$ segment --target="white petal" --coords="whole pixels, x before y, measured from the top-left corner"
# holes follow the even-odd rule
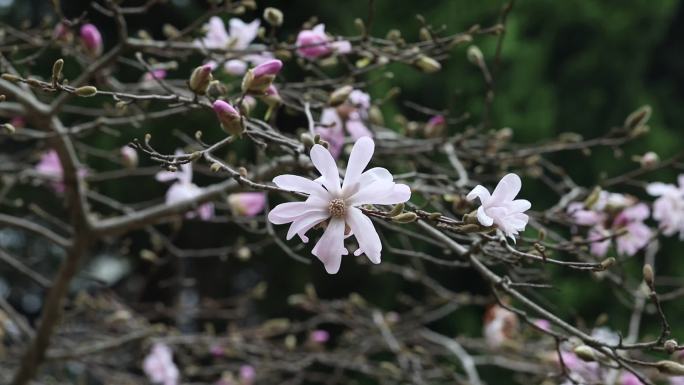
[[[381,262],[381,254],[382,244],[377,232],[372,223],[372,221],[357,208],[351,207],[348,211],[346,220],[359,244],[359,248],[363,251],[372,263],[377,264]],[[359,255],[359,253],[354,254]]]
[[[372,204],[394,204],[403,203],[409,200],[411,195],[411,191],[409,186],[404,184],[395,183],[393,187],[390,192],[383,196],[380,196],[373,200]]]
[[[313,146],[310,154],[313,164],[322,176],[324,177],[323,184],[332,195],[339,196],[340,192],[340,185],[339,172],[335,163],[335,161],[329,151],[320,145],[317,144]]]
[[[368,137],[363,137],[355,142],[349,158],[342,189],[345,191],[349,190],[351,186],[354,186],[358,181],[363,171],[370,161],[374,152],[374,141]]]
[[[480,206],[477,211],[477,218],[481,225],[486,226],[490,226],[493,224],[494,220],[486,214],[483,206]]]
[[[288,240],[292,239],[296,234],[303,235],[310,229],[314,226],[331,216],[327,210],[317,210],[315,211],[310,211],[294,220],[288,231],[286,238]]]
[[[519,192],[521,188],[521,180],[519,176],[515,174],[511,173],[504,176],[500,181],[496,187],[492,194],[492,202],[499,202],[510,201],[514,199]]]
[[[328,194],[320,184],[306,178],[300,176],[287,174],[275,177],[273,181],[278,187],[292,191],[300,192],[320,197],[324,199],[328,197]]]
[[[359,179],[359,183],[363,185],[369,184],[377,180],[382,180],[393,181],[393,177],[391,173],[387,169],[380,167],[374,167],[362,173]]]
[[[646,190],[650,195],[657,196],[663,195],[670,191],[676,190],[676,188],[672,185],[659,182],[655,182],[648,185],[647,184]]]
[[[383,181],[377,181],[365,186],[360,186],[359,190],[353,195],[347,198],[348,205],[352,206],[356,206],[364,204],[380,204],[379,201],[382,201],[382,198],[392,193],[395,185],[395,182]]]
[[[268,215],[269,221],[274,224],[282,224],[291,222],[303,215],[311,211],[318,211],[320,207],[313,206],[306,202],[286,202],[278,205],[271,210]]]
[[[327,272],[330,274],[336,274],[339,270],[343,253],[344,245],[344,239],[345,221],[340,218],[331,218],[331,219],[323,235],[319,240],[312,251],[312,254],[319,258],[323,263]]]
[[[509,212],[522,212],[526,211],[531,208],[531,203],[527,200],[523,199],[519,199],[513,201],[507,205]]]
[[[480,201],[483,205],[490,200],[490,194],[489,192],[485,187],[481,185],[477,185],[476,187],[467,194],[466,199],[470,201],[474,200],[475,198],[479,198]]]

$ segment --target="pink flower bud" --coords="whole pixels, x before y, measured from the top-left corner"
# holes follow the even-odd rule
[[[240,120],[240,114],[233,106],[226,102],[221,100],[218,100],[213,103],[213,108],[222,126],[225,131],[232,135],[239,135],[242,131],[242,126]]]
[[[92,24],[85,24],[81,27],[80,32],[81,42],[88,53],[93,56],[99,56],[102,52],[103,47],[102,38],[100,33],[96,26]]]
[[[156,79],[158,80],[163,79],[167,76],[167,71],[163,69],[157,69],[152,71],[145,73],[143,80],[146,81],[152,81]]]
[[[300,56],[311,59],[313,59],[326,56],[332,53],[332,48],[328,43],[329,39],[325,33],[324,24],[319,24],[311,30],[304,30],[299,33],[296,40],[297,52]]]
[[[53,37],[57,40],[66,41],[70,41],[73,37],[69,28],[65,23],[61,22],[59,22],[55,27],[53,31]]]
[[[121,159],[124,166],[128,168],[133,168],[137,167],[138,163],[138,155],[135,149],[128,146],[123,146],[120,150]]]
[[[274,76],[278,74],[282,68],[283,64],[279,59],[273,59],[260,64],[253,69],[253,73],[255,80],[263,76],[270,75]]]
[[[262,192],[247,192],[243,193],[231,194],[228,199],[229,204],[234,213],[235,214],[250,217],[256,216],[258,214],[263,211],[266,201],[266,195]]]
[[[198,95],[204,95],[209,85],[213,79],[212,72],[214,67],[211,63],[207,63],[207,64],[197,67],[193,70],[189,80],[188,85],[191,90]]]
[[[329,339],[330,336],[328,332],[324,330],[317,329],[317,330],[312,331],[310,335],[310,340],[313,342],[317,343],[322,344],[326,343]]]
[[[242,385],[250,385],[254,383],[256,375],[256,371],[254,367],[250,365],[243,365],[240,367],[239,376],[241,384]]]

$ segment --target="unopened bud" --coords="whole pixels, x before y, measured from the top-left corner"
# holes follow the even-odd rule
[[[284,17],[282,11],[276,8],[272,7],[267,7],[264,11],[263,17],[269,24],[275,27],[278,27],[282,25]]]
[[[642,271],[644,281],[649,287],[649,288],[653,289],[654,283],[654,274],[652,266],[649,264],[644,264]]]
[[[645,125],[648,121],[652,112],[650,105],[645,105],[628,115],[626,119],[624,124],[625,128],[632,130],[640,126]]]
[[[589,196],[585,199],[584,204],[585,208],[592,208],[598,201],[601,195],[601,188],[597,186],[592,191]]]
[[[264,92],[259,98],[263,102],[272,108],[277,106],[282,103],[282,99],[275,85],[271,84]]]
[[[246,168],[244,167],[239,167],[238,170],[239,175],[244,178],[246,178],[248,174],[248,172]]]
[[[6,99],[6,95],[2,94],[0,94],[0,102],[4,102]]]
[[[340,105],[347,101],[349,96],[353,90],[353,86],[347,85],[339,88],[333,91],[330,95],[328,103],[331,106],[335,107]]]
[[[228,103],[222,100],[218,100],[213,103],[213,108],[221,125],[224,130],[231,135],[239,135],[242,133],[243,129],[241,120],[240,115],[236,109]]]
[[[475,211],[473,211],[469,213],[464,215],[462,219],[464,223],[469,224],[479,224],[479,220],[477,218],[477,212]]]
[[[53,83],[54,83],[58,82],[61,76],[64,63],[64,60],[61,58],[54,62],[52,70],[52,79]]]
[[[120,153],[122,164],[127,168],[132,169],[138,166],[138,156],[137,151],[133,148],[128,146],[124,146],[120,149]]]
[[[589,362],[595,361],[596,359],[593,349],[586,345],[581,345],[576,347],[573,351],[577,357],[578,357],[584,361]]]
[[[314,139],[309,133],[302,133],[300,136],[300,140],[306,149],[312,148],[314,144],[315,144]]]
[[[97,88],[93,86],[83,86],[78,88],[77,87],[74,91],[74,92],[77,96],[84,97],[91,97],[97,94]]]
[[[416,213],[412,212],[406,212],[395,216],[391,218],[393,222],[405,224],[407,223],[411,223],[417,220],[418,217]]]
[[[384,118],[382,112],[378,106],[373,105],[369,110],[369,119],[371,123],[375,125],[384,126],[385,123]]]
[[[601,267],[604,271],[605,270],[614,265],[616,261],[617,260],[613,257],[611,257],[604,259],[601,263]]]
[[[641,156],[639,160],[639,161],[642,167],[645,168],[650,168],[656,165],[659,161],[660,160],[658,154],[654,152],[650,151]]]
[[[422,55],[415,61],[415,65],[425,73],[433,73],[438,72],[441,68],[441,64],[436,60],[426,55]]]
[[[179,36],[180,35],[180,31],[174,26],[170,24],[167,23],[163,25],[162,30],[163,34],[168,38],[175,38]]]
[[[425,41],[427,41],[432,40],[432,36],[429,30],[425,27],[421,27],[419,31],[419,36],[420,40]]]
[[[481,50],[477,46],[473,45],[468,48],[467,53],[467,57],[468,59],[472,64],[479,65],[484,61],[483,55]]]
[[[677,349],[678,345],[677,341],[673,339],[670,339],[665,341],[663,347],[665,351],[669,354],[672,354]]]
[[[258,94],[263,94],[272,84],[275,79],[276,74],[282,69],[282,63],[279,59],[274,59],[263,63],[247,71],[243,77],[241,89],[246,93],[248,92]]]
[[[399,203],[395,205],[388,214],[390,217],[394,217],[402,213],[404,209],[405,206],[404,203]]]
[[[684,376],[684,366],[676,362],[668,360],[663,360],[656,363],[656,366],[659,372],[670,375],[677,376]]]
[[[202,156],[202,152],[198,151],[194,151],[196,152],[191,153],[189,157],[190,161],[194,161],[198,159]]]
[[[215,173],[219,172],[221,169],[222,168],[220,164],[218,163],[212,163],[211,167],[210,165],[210,170]]]
[[[205,64],[194,69],[189,80],[188,85],[191,91],[198,95],[202,95],[206,94],[207,89],[209,85],[213,79],[212,70],[212,66],[208,64]]]
[[[21,78],[12,74],[7,73],[3,73],[1,76],[2,79],[8,81],[14,82],[18,82],[22,79]]]
[[[80,30],[80,36],[81,42],[87,53],[93,56],[98,56],[102,53],[103,47],[102,37],[99,31],[95,25],[91,24],[84,24]]]
[[[9,123],[6,123],[1,126],[11,135],[13,134],[17,131],[16,130],[15,126]]]

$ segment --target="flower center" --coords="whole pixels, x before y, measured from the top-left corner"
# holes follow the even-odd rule
[[[346,206],[344,200],[338,198],[330,201],[329,206],[329,211],[331,215],[331,216],[340,218],[344,216],[346,212]]]

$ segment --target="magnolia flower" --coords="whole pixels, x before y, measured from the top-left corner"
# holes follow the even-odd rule
[[[372,137],[373,133],[368,129],[364,122],[368,117],[368,110],[370,107],[370,95],[359,90],[353,90],[349,95],[347,102],[335,108],[331,107],[323,109],[320,119],[320,125],[315,127],[315,132],[321,136],[321,138],[330,144],[329,149],[334,158],[338,158],[344,143],[345,137],[343,127],[351,137],[355,141],[365,136]]]
[[[102,52],[103,47],[102,38],[100,33],[96,26],[92,24],[84,24],[80,30],[80,36],[82,44],[88,53],[93,56],[99,56]]]
[[[626,232],[622,235],[616,238],[617,252],[622,255],[626,255],[630,256],[635,254],[641,249],[648,244],[652,233],[650,228],[642,222],[650,216],[650,210],[646,204],[640,203],[625,209],[619,214],[615,218],[613,226],[619,228],[623,228]]]
[[[149,83],[152,82],[166,78],[167,74],[167,71],[163,69],[157,69],[145,73],[143,76],[143,82]]]
[[[567,210],[568,213],[575,224],[583,226],[592,226],[604,221],[605,217],[604,213],[598,211],[586,209],[584,203],[580,202],[573,202],[568,205]]]
[[[642,383],[634,374],[624,371],[621,375],[619,380],[619,384],[622,385],[642,385]]]
[[[243,130],[240,114],[231,104],[221,100],[216,100],[213,104],[213,109],[224,131],[232,135],[239,135]]]
[[[190,163],[180,164],[180,170],[175,172],[167,171],[161,171],[156,174],[156,179],[161,182],[165,182],[175,180],[176,182],[167,190],[166,197],[166,204],[170,205],[178,202],[193,199],[205,191],[200,187],[192,183],[192,167]],[[186,218],[193,218],[197,216],[203,220],[208,220],[214,217],[214,206],[212,202],[207,202],[198,207],[195,211],[186,212]],[[176,156],[181,155],[184,153],[180,150],[176,150]]]
[[[337,273],[340,267],[342,256],[349,254],[344,245],[345,236],[354,234],[359,246],[355,253],[356,257],[364,252],[372,263],[380,263],[382,243],[370,219],[357,207],[366,204],[395,204],[405,202],[410,198],[411,191],[407,185],[395,183],[389,171],[383,168],[376,167],[363,172],[370,161],[374,151],[374,143],[371,138],[365,137],[358,140],[351,151],[344,179],[340,188],[340,179],[338,169],[330,152],[322,146],[317,144],[312,147],[310,155],[314,166],[323,176],[316,181],[293,175],[281,175],[272,180],[279,188],[309,194],[308,199],[304,202],[292,202],[280,204],[269,213],[268,218],[273,224],[283,224],[292,222],[287,235],[288,240],[297,235],[306,243],[308,239],[304,233],[320,223],[326,223],[326,230],[311,252],[322,261],[327,272],[331,274]]]
[[[521,188],[521,181],[519,176],[511,173],[504,176],[498,184],[491,195],[487,189],[480,185],[476,186],[467,196],[467,200],[472,200],[479,198],[481,205],[477,211],[477,218],[480,224],[484,226],[491,226],[495,224],[506,236],[512,238],[515,243],[514,236],[525,229],[529,218],[524,212],[530,208],[531,204],[528,200],[520,199],[514,200]]]
[[[311,59],[327,56],[335,52],[341,53],[343,54],[351,52],[351,43],[348,41],[331,41],[330,37],[325,34],[325,24],[318,24],[313,29],[300,31],[296,39],[297,52],[300,56]]]
[[[63,169],[58,155],[55,150],[51,150],[42,154],[40,161],[35,165],[35,171],[40,174],[50,178],[50,185],[54,191],[61,194],[65,192],[65,185],[63,179]],[[87,175],[87,169],[79,168],[78,172],[79,176],[84,177]]]
[[[344,142],[345,135],[343,129],[343,123],[335,108],[325,108],[322,112],[320,119],[320,125],[315,127],[315,132],[320,135],[321,138],[330,144],[328,148],[334,158],[337,159],[341,152]]]
[[[240,368],[239,372],[240,384],[243,385],[250,385],[254,384],[256,375],[256,371],[254,367],[250,365],[242,365]]]
[[[311,341],[318,344],[323,344],[325,343],[329,340],[330,336],[329,332],[328,332],[324,330],[318,329],[311,332],[309,337],[310,341]]]
[[[602,378],[601,366],[596,362],[587,362],[577,357],[574,353],[563,350],[560,354],[564,365],[568,369],[570,378],[575,382],[567,381],[561,385],[566,385],[578,383],[583,384],[599,384],[603,383]]]
[[[516,314],[499,305],[492,305],[486,312],[484,317],[483,334],[488,345],[492,348],[497,348],[502,346],[506,341],[511,339],[516,334],[518,326],[518,318]]]
[[[235,18],[229,20],[229,32],[227,31],[223,21],[220,17],[213,16],[205,26],[207,33],[203,39],[198,40],[197,44],[209,48],[229,48],[239,50],[247,49],[257,36],[260,24],[259,19],[255,20],[250,23],[244,23],[242,20]],[[248,62],[257,65],[273,57],[269,52],[258,54],[248,54],[242,55],[238,58],[232,59],[225,62],[224,69],[227,73],[234,75],[242,75],[248,69]],[[216,62],[208,62],[216,68]]]
[[[262,192],[248,192],[242,193],[231,194],[228,198],[228,202],[233,212],[237,215],[252,217],[263,211],[266,203],[266,194]]]
[[[171,349],[166,344],[157,343],[152,348],[150,352],[145,358],[143,364],[143,370],[150,380],[152,382],[156,384],[171,385],[178,385],[180,373],[173,361]]]
[[[242,81],[242,88],[243,92],[251,92],[257,94],[265,94],[267,90],[271,87],[276,75],[279,73],[282,68],[283,64],[279,59],[273,59],[262,63],[247,72]]]
[[[665,236],[671,236],[679,232],[679,240],[684,240],[684,174],[678,176],[678,185],[659,183],[661,182],[652,183],[647,186],[647,192],[651,195],[658,197],[653,204],[653,218],[659,222],[659,226]]]
[[[593,226],[589,231],[588,236],[588,240],[591,241],[590,248],[591,253],[596,256],[600,257],[605,255],[608,251],[610,247],[611,243],[610,237],[611,233],[601,225]]]

